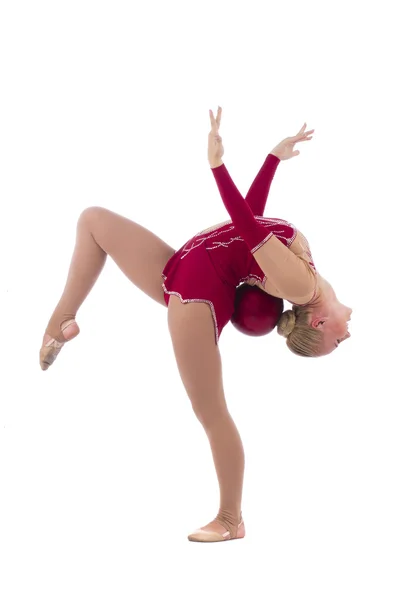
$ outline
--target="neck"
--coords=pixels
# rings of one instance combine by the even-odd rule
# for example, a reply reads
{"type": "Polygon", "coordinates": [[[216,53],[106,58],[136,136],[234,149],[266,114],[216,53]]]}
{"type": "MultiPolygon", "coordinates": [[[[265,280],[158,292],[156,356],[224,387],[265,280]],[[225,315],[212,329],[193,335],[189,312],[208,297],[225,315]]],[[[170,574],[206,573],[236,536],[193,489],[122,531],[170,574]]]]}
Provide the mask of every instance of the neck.
{"type": "Polygon", "coordinates": [[[308,306],[312,312],[314,316],[321,315],[319,314],[325,313],[326,316],[331,312],[332,308],[340,304],[332,287],[327,280],[326,280],[319,274],[317,274],[317,293],[315,298],[308,306]]]}

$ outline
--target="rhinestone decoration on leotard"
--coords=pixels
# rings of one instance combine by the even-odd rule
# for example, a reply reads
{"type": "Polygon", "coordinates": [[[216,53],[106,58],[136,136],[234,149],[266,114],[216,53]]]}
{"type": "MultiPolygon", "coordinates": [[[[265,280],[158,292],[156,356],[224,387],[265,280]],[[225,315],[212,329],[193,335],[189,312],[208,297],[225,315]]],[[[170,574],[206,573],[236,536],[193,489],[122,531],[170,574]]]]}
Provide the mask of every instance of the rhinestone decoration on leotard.
{"type": "Polygon", "coordinates": [[[251,254],[253,254],[259,249],[272,237],[273,233],[269,233],[265,239],[261,241],[258,245],[251,250],[251,254]]]}
{"type": "Polygon", "coordinates": [[[228,224],[232,224],[232,220],[228,220],[213,226],[207,229],[200,231],[202,232],[197,233],[195,237],[206,234],[206,233],[210,233],[228,224]]]}
{"type": "Polygon", "coordinates": [[[230,228],[224,231],[219,231],[207,236],[203,237],[197,238],[197,235],[195,238],[191,238],[196,240],[196,243],[192,242],[191,246],[188,248],[185,246],[182,251],[184,253],[181,257],[180,256],[181,260],[187,256],[190,252],[200,246],[205,242],[208,240],[213,238],[222,233],[224,233],[234,229],[234,226],[231,226],[230,228]]]}
{"type": "Polygon", "coordinates": [[[264,289],[265,284],[267,280],[267,276],[266,275],[262,278],[257,275],[253,274],[250,274],[245,277],[241,279],[240,278],[239,285],[245,283],[251,285],[256,285],[256,282],[257,281],[260,283],[264,289]],[[256,281],[252,281],[255,280],[256,280],[256,281]]]}
{"type": "MultiPolygon", "coordinates": [[[[211,310],[213,321],[214,322],[215,338],[218,347],[218,325],[217,321],[216,314],[213,302],[205,299],[183,299],[179,292],[171,291],[167,290],[164,282],[162,285],[164,292],[170,295],[174,295],[178,297],[182,304],[189,303],[204,303],[208,304],[211,310]]],[[[164,275],[162,276],[166,279],[164,275]]]]}
{"type": "MultiPolygon", "coordinates": [[[[183,247],[181,259],[182,260],[193,250],[200,246],[208,240],[210,240],[235,229],[235,228],[231,220],[224,223],[199,233],[193,238],[190,247],[183,247]],[[225,229],[226,225],[230,225],[229,228],[225,229]],[[207,233],[210,235],[205,235],[207,233]]],[[[284,225],[293,229],[293,235],[289,238],[279,234],[284,234],[284,230],[277,230],[270,234],[255,248],[251,250],[251,254],[255,252],[273,235],[282,240],[290,247],[297,235],[297,231],[293,225],[280,219],[277,219],[257,216],[256,219],[262,222],[259,224],[274,225],[284,225]]],[[[226,248],[232,243],[236,241],[244,242],[244,239],[240,236],[236,236],[223,242],[214,241],[212,246],[205,247],[207,250],[211,250],[222,247],[226,248]]]]}
{"type": "Polygon", "coordinates": [[[231,243],[235,241],[239,241],[243,242],[245,240],[239,236],[237,237],[232,238],[228,241],[222,242],[215,241],[212,243],[216,245],[211,247],[206,247],[206,250],[213,250],[217,248],[222,247],[227,248],[231,243]]]}

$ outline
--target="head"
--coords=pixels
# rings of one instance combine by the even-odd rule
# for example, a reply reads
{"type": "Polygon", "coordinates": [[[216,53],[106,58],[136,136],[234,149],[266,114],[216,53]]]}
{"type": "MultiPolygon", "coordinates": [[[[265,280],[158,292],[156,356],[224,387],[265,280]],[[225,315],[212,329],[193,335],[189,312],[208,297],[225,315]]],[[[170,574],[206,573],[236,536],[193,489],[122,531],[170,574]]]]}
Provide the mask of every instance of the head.
{"type": "Polygon", "coordinates": [[[282,314],[278,323],[278,333],[287,339],[287,345],[292,352],[300,356],[314,357],[328,355],[344,341],[350,337],[347,324],[351,317],[352,310],[338,302],[331,305],[317,308],[294,306],[282,314]]]}

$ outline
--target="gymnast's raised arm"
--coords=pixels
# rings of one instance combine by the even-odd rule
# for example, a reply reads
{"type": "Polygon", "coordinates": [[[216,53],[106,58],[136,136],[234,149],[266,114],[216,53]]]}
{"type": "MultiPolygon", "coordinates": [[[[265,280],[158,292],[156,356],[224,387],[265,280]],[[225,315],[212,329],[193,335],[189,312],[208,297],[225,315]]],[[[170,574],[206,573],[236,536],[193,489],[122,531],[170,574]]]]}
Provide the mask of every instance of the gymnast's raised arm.
{"type": "MultiPolygon", "coordinates": [[[[254,215],[259,216],[263,216],[272,181],[278,165],[281,160],[286,160],[298,155],[300,151],[293,151],[295,143],[312,139],[310,135],[315,130],[305,131],[305,124],[297,135],[290,138],[286,138],[276,146],[267,156],[261,168],[251,186],[245,198],[254,215]]],[[[211,168],[215,168],[223,164],[222,158],[224,151],[222,143],[222,139],[219,135],[219,130],[222,114],[222,108],[218,107],[217,114],[214,120],[216,125],[217,135],[213,137],[213,131],[210,132],[209,143],[209,160],[211,168]]],[[[214,118],[211,110],[210,112],[210,120],[214,118]]]]}
{"type": "MultiPolygon", "coordinates": [[[[252,184],[245,198],[254,215],[259,216],[263,215],[267,201],[271,184],[280,160],[278,156],[279,147],[276,147],[273,152],[268,155],[252,184]]],[[[217,134],[216,136],[210,131],[209,140],[209,150],[208,157],[211,168],[215,168],[223,164],[222,157],[224,153],[224,149],[222,143],[222,138],[217,134]]],[[[214,120],[218,131],[220,126],[222,114],[222,108],[218,106],[217,114],[214,120]]],[[[211,110],[210,112],[210,119],[214,118],[211,110]]]]}
{"type": "MultiPolygon", "coordinates": [[[[306,263],[298,257],[273,234],[271,227],[257,222],[249,206],[242,197],[230,176],[222,160],[223,152],[222,140],[219,134],[219,125],[210,110],[211,130],[209,137],[209,162],[223,201],[237,231],[243,238],[263,272],[276,286],[282,293],[287,300],[297,299],[301,298],[305,303],[311,299],[315,289],[315,275],[306,263]]],[[[289,158],[294,155],[293,148],[295,142],[289,141],[293,138],[288,138],[277,147],[282,157],[289,158]]],[[[302,129],[304,137],[305,125],[302,129]]]]}

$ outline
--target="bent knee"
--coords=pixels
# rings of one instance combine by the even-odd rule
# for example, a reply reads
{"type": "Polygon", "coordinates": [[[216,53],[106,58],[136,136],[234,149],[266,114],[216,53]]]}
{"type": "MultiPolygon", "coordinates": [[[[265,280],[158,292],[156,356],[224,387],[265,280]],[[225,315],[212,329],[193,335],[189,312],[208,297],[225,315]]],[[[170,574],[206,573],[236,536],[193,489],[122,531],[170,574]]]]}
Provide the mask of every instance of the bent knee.
{"type": "Polygon", "coordinates": [[[90,206],[92,207],[88,207],[83,210],[79,217],[79,222],[89,222],[105,213],[109,212],[108,210],[102,207],[98,206],[90,206]]]}
{"type": "Polygon", "coordinates": [[[79,217],[77,225],[79,227],[83,227],[89,229],[93,234],[93,230],[100,231],[105,228],[107,228],[111,221],[109,217],[113,214],[108,209],[98,206],[92,206],[83,210],[79,217]]]}

